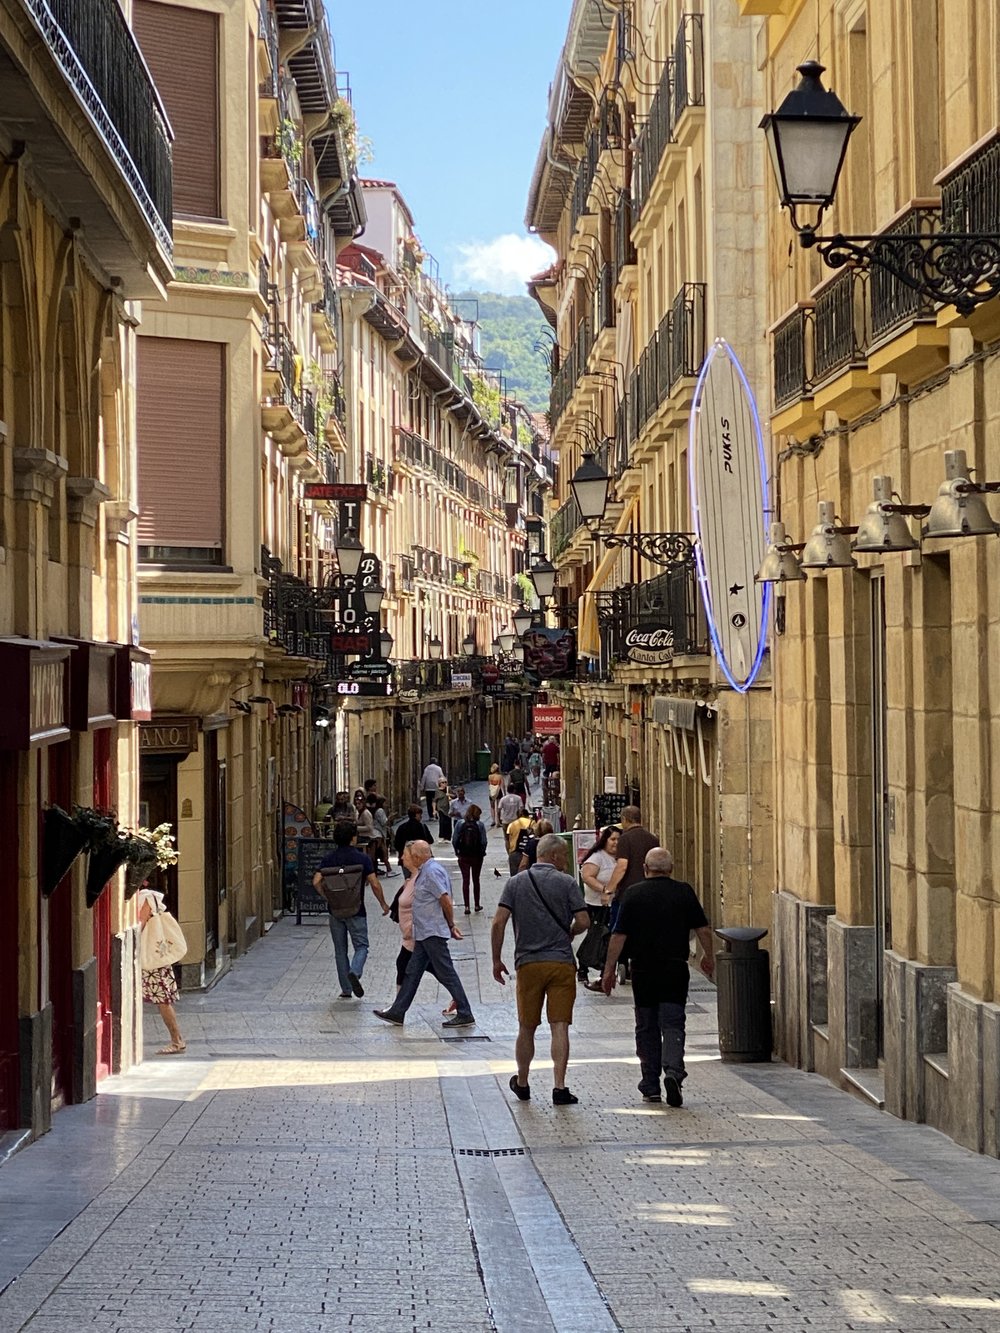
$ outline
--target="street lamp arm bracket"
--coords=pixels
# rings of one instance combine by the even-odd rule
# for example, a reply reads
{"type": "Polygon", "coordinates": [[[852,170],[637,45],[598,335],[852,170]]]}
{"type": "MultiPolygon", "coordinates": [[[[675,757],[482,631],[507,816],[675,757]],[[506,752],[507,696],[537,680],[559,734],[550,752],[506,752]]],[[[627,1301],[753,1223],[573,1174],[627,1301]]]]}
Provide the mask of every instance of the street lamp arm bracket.
{"type": "Polygon", "coordinates": [[[872,236],[839,234],[828,238],[820,238],[808,227],[799,233],[804,248],[815,247],[826,265],[835,270],[850,265],[867,272],[877,265],[919,294],[946,305],[953,305],[966,317],[978,306],[1000,295],[1000,235],[975,233],[903,233],[872,236]]]}
{"type": "Polygon", "coordinates": [[[689,534],[671,532],[667,533],[628,533],[607,535],[602,538],[606,546],[628,548],[652,563],[667,567],[692,563],[694,556],[693,540],[689,534]]]}

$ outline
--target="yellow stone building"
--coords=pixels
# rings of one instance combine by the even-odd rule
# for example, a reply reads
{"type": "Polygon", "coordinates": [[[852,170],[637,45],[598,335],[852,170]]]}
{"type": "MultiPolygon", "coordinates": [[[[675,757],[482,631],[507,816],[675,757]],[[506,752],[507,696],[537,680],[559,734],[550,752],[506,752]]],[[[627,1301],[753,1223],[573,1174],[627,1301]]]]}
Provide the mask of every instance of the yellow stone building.
{"type": "MultiPolygon", "coordinates": [[[[787,1059],[858,1089],[899,1116],[933,1124],[973,1149],[997,1156],[1000,1103],[1000,769],[1000,544],[991,536],[920,537],[920,517],[901,515],[914,544],[908,550],[856,555],[856,567],[816,572],[780,587],[773,648],[775,712],[775,912],[778,1049],[787,1059]]],[[[946,477],[946,451],[963,450],[967,461],[951,456],[951,475],[983,482],[1000,478],[1000,301],[983,303],[971,316],[914,291],[888,271],[827,270],[816,252],[800,249],[768,183],[768,319],[773,367],[772,454],[780,516],[791,544],[807,541],[817,522],[818,502],[829,501],[841,527],[861,524],[880,493],[909,505],[932,505],[946,477]]],[[[837,200],[820,233],[1000,232],[1000,90],[995,59],[1000,33],[997,5],[958,0],[941,5],[740,0],[764,74],[769,109],[777,106],[798,80],[795,68],[809,58],[826,66],[825,82],[862,121],[850,141],[837,200]]],[[[978,511],[1000,516],[996,499],[973,495],[978,511]]]]}
{"type": "Polygon", "coordinates": [[[136,327],[144,300],[161,298],[172,275],[170,130],[122,9],[114,0],[94,0],[86,6],[40,0],[8,0],[0,11],[0,682],[0,1135],[41,1134],[58,1106],[93,1096],[98,1078],[127,1067],[141,1055],[135,920],[117,875],[106,885],[85,856],[57,860],[55,808],[98,807],[131,824],[137,812],[137,719],[148,716],[148,655],[137,646],[134,545],[130,524],[136,513],[135,434],[136,327]]]}
{"type": "Polygon", "coordinates": [[[605,823],[626,800],[640,803],[646,824],[674,853],[678,874],[697,886],[714,923],[770,925],[772,867],[771,705],[767,666],[746,693],[731,689],[715,655],[698,585],[689,484],[689,422],[698,374],[712,341],[721,336],[735,349],[759,395],[766,391],[766,268],[761,225],[764,179],[754,128],[764,109],[752,31],[731,0],[705,5],[649,0],[623,4],[576,0],[550,98],[548,123],[530,189],[526,223],[557,250],[557,263],[531,286],[556,335],[551,406],[552,447],[559,460],[558,507],[551,519],[551,557],[558,569],[556,620],[578,623],[580,653],[590,664],[576,682],[552,682],[548,698],[565,709],[562,763],[568,816],[605,823]],[[570,482],[587,453],[612,479],[599,537],[584,524],[570,482]],[[652,627],[670,646],[657,663],[629,661],[628,635],[652,627]],[[649,559],[655,536],[663,560],[649,559]]]}
{"type": "Polygon", "coordinates": [[[174,274],[165,301],[147,303],[138,343],[139,621],[144,641],[153,646],[153,718],[141,730],[141,812],[152,824],[163,818],[176,825],[180,864],[167,875],[167,889],[191,948],[182,966],[183,985],[207,985],[267,927],[284,902],[279,816],[285,802],[310,812],[331,757],[328,732],[313,725],[313,685],[329,659],[329,639],[314,596],[333,557],[334,525],[327,505],[305,500],[307,485],[340,480],[346,412],[338,374],[335,299],[336,251],[362,229],[364,208],[354,172],[355,126],[351,105],[340,94],[322,0],[132,0],[133,25],[174,128],[174,274]]]}
{"type": "Polygon", "coordinates": [[[475,346],[474,311],[457,310],[432,275],[401,191],[394,182],[362,179],[367,223],[362,241],[342,252],[338,287],[350,451],[344,478],[368,486],[359,535],[365,549],[379,560],[385,589],[384,622],[392,641],[396,691],[388,697],[339,696],[337,786],[375,777],[400,811],[415,797],[420,772],[433,756],[455,782],[474,775],[476,752],[486,746],[496,759],[506,730],[525,731],[530,691],[514,684],[488,692],[494,643],[526,596],[527,541],[526,516],[552,488],[551,468],[543,442],[528,413],[508,401],[500,377],[485,368],[475,346]]]}

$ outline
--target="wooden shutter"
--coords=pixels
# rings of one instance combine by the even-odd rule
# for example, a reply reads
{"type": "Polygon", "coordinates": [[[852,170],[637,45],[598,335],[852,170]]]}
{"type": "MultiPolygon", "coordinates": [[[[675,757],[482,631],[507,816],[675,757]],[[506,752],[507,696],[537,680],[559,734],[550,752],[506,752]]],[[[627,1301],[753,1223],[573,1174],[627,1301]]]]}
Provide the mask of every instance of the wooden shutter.
{"type": "Polygon", "coordinates": [[[137,361],[137,414],[139,515],[137,533],[139,546],[222,549],[224,533],[225,420],[224,413],[224,344],[191,340],[139,337],[137,361]]]}
{"type": "Polygon", "coordinates": [[[221,215],[220,189],[219,34],[219,15],[149,0],[133,0],[133,29],[164,103],[173,129],[173,208],[176,217],[219,219],[221,215]]]}

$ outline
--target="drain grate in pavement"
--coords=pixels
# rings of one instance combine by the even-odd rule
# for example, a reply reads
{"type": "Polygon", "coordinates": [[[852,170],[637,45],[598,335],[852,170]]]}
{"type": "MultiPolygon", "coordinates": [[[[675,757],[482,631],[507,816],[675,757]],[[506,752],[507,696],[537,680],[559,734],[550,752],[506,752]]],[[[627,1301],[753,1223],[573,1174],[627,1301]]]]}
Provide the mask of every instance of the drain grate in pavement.
{"type": "Polygon", "coordinates": [[[523,1156],[526,1152],[524,1147],[518,1148],[478,1149],[459,1148],[455,1150],[456,1155],[489,1158],[523,1156]]]}
{"type": "Polygon", "coordinates": [[[491,1041],[490,1037],[484,1034],[473,1034],[453,1032],[451,1033],[441,1034],[440,1040],[444,1041],[491,1041]]]}

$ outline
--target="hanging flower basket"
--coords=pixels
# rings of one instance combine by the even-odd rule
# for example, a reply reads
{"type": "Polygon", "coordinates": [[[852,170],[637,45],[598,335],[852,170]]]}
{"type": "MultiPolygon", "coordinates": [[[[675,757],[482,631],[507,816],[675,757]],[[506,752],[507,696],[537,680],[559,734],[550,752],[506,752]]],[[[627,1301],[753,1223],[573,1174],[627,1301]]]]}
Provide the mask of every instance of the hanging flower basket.
{"type": "Polygon", "coordinates": [[[53,893],[76,859],[88,844],[87,832],[67,812],[55,805],[44,811],[42,895],[47,898],[53,893]]]}
{"type": "Polygon", "coordinates": [[[108,883],[122,864],[127,860],[129,852],[127,839],[117,838],[108,841],[90,853],[86,886],[86,901],[88,907],[93,907],[108,883]]]}

